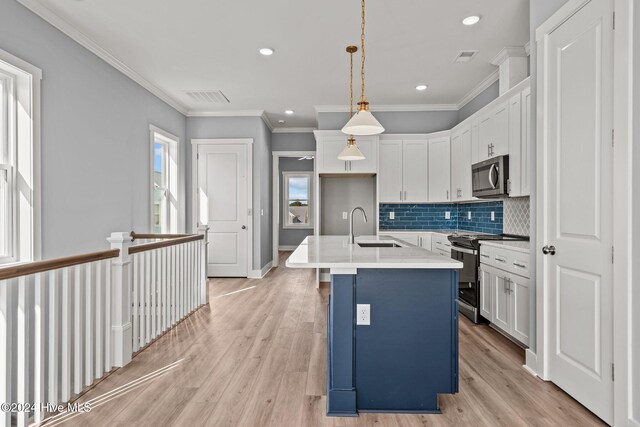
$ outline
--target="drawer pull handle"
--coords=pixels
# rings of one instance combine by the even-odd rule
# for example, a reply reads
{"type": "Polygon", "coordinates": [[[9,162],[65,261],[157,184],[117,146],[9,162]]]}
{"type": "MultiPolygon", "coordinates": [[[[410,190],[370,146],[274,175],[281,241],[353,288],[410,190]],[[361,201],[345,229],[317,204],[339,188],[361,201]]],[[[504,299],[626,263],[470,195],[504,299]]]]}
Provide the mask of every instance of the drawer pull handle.
{"type": "Polygon", "coordinates": [[[514,263],[513,262],[514,266],[522,268],[526,268],[526,265],[515,262],[514,263]]]}
{"type": "Polygon", "coordinates": [[[486,258],[490,258],[490,256],[485,254],[481,254],[481,257],[486,258]]]}
{"type": "Polygon", "coordinates": [[[506,259],[501,259],[503,258],[496,257],[495,260],[499,262],[504,263],[506,262],[506,259]]]}

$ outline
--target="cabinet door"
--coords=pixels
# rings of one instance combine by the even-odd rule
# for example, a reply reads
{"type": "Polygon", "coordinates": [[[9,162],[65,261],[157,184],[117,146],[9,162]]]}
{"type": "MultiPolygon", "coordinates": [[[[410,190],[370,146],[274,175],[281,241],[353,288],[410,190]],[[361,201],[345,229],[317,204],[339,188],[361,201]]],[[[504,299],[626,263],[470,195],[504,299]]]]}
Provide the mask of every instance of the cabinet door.
{"type": "Polygon", "coordinates": [[[491,157],[491,146],[493,139],[493,116],[490,111],[478,118],[478,141],[477,145],[478,157],[478,162],[484,161],[491,157]]]}
{"type": "Polygon", "coordinates": [[[525,278],[511,273],[509,276],[510,302],[510,319],[509,323],[510,327],[508,332],[516,339],[527,346],[529,345],[530,307],[530,279],[525,278]]]}
{"type": "Polygon", "coordinates": [[[509,123],[508,127],[509,131],[508,145],[509,161],[509,184],[508,189],[510,197],[516,197],[521,196],[521,187],[522,155],[521,148],[522,138],[521,121],[522,117],[521,106],[521,96],[519,92],[518,94],[510,98],[509,103],[509,123]]]}
{"type": "Polygon", "coordinates": [[[460,178],[459,176],[460,184],[460,196],[459,200],[464,201],[473,200],[472,191],[472,173],[471,169],[472,165],[472,140],[471,129],[466,128],[462,133],[461,138],[459,159],[460,165],[460,178]]]}
{"type": "Polygon", "coordinates": [[[318,140],[317,148],[319,161],[318,168],[318,173],[347,173],[348,169],[349,163],[338,159],[338,156],[342,150],[347,146],[346,135],[344,138],[340,137],[323,138],[318,140]]]}
{"type": "Polygon", "coordinates": [[[471,121],[471,163],[474,164],[480,162],[480,152],[479,129],[479,122],[477,118],[471,121]]]}
{"type": "Polygon", "coordinates": [[[428,202],[428,141],[424,140],[420,141],[406,140],[403,143],[403,161],[402,166],[403,200],[409,202],[428,202]]]}
{"type": "Polygon", "coordinates": [[[480,263],[479,279],[480,283],[480,315],[487,319],[491,320],[493,315],[492,304],[493,298],[492,275],[489,268],[480,263]]]}
{"type": "Polygon", "coordinates": [[[429,202],[446,202],[451,200],[450,193],[450,137],[446,137],[429,140],[428,182],[429,202]]]}
{"type": "Polygon", "coordinates": [[[457,201],[461,200],[462,194],[462,172],[463,167],[462,156],[462,132],[461,130],[451,135],[451,198],[453,201],[457,201]]]}
{"type": "Polygon", "coordinates": [[[418,240],[419,242],[419,246],[424,249],[431,251],[432,249],[432,237],[431,233],[421,233],[418,240]]]}
{"type": "Polygon", "coordinates": [[[492,111],[493,130],[491,157],[509,154],[509,102],[505,101],[495,107],[492,111]]]}
{"type": "Polygon", "coordinates": [[[379,150],[380,154],[379,170],[378,174],[379,196],[380,202],[398,202],[402,201],[403,158],[403,145],[401,140],[386,140],[380,142],[379,150]]]}
{"type": "Polygon", "coordinates": [[[348,171],[350,173],[370,173],[374,174],[378,173],[378,136],[356,136],[356,142],[359,148],[365,157],[364,160],[349,162],[348,171]]]}
{"type": "Polygon", "coordinates": [[[531,128],[530,124],[531,104],[531,92],[530,88],[526,88],[522,93],[521,108],[522,112],[521,125],[522,136],[521,137],[521,165],[520,169],[521,191],[521,196],[526,196],[530,195],[530,171],[529,164],[531,144],[530,143],[530,134],[531,128]]]}
{"type": "Polygon", "coordinates": [[[509,314],[510,296],[508,289],[509,282],[508,279],[508,273],[497,270],[491,270],[494,274],[492,275],[493,293],[492,315],[491,322],[506,332],[510,332],[510,318],[509,314]]]}

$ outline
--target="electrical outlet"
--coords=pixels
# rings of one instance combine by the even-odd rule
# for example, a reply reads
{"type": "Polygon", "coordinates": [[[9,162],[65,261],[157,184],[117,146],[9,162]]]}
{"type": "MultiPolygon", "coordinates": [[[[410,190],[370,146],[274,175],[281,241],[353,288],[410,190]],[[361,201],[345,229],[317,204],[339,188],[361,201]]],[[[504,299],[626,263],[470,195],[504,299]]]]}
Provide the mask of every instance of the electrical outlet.
{"type": "Polygon", "coordinates": [[[493,211],[491,211],[491,221],[495,221],[495,212],[493,211]]]}
{"type": "Polygon", "coordinates": [[[390,220],[394,220],[395,218],[395,214],[393,211],[389,213],[389,218],[390,220]]]}
{"type": "Polygon", "coordinates": [[[451,213],[450,211],[446,211],[445,214],[445,219],[449,220],[450,218],[451,220],[451,213]]]}
{"type": "Polygon", "coordinates": [[[342,215],[342,219],[347,220],[348,218],[348,214],[347,212],[343,212],[342,215]]]}
{"type": "Polygon", "coordinates": [[[359,325],[370,325],[370,304],[357,304],[357,315],[356,324],[359,325]]]}
{"type": "Polygon", "coordinates": [[[471,220],[472,218],[472,216],[471,211],[468,211],[468,215],[467,216],[468,220],[471,220]]]}

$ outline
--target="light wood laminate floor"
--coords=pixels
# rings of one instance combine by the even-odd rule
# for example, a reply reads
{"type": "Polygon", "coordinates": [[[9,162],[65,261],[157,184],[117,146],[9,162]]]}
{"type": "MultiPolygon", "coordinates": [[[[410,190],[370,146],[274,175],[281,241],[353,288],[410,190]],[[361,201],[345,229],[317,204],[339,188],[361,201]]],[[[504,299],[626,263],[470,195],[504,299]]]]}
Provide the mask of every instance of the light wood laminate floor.
{"type": "Polygon", "coordinates": [[[554,385],[533,377],[522,368],[524,357],[523,351],[486,325],[473,325],[464,318],[460,319],[460,390],[459,394],[440,396],[442,415],[362,414],[356,418],[326,417],[325,412],[326,400],[325,377],[326,308],[328,288],[317,289],[314,283],[315,273],[310,270],[286,269],[283,262],[290,253],[282,253],[279,268],[273,270],[262,280],[238,279],[212,279],[209,284],[209,303],[136,356],[129,365],[116,371],[79,399],[92,402],[92,410],[88,413],[52,420],[46,425],[119,426],[331,426],[578,426],[603,425],[600,420],[554,385]]]}

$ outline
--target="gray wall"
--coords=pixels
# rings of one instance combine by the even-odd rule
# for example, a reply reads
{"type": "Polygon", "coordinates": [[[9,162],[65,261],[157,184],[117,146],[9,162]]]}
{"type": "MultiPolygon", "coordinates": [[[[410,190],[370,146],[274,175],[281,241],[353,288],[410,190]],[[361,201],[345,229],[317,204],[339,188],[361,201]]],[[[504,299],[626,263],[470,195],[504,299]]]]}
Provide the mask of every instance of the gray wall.
{"type": "Polygon", "coordinates": [[[13,0],[0,0],[0,48],[42,69],[42,182],[42,255],[45,259],[105,249],[107,236],[114,231],[150,231],[150,157],[149,124],[153,124],[180,137],[180,190],[183,197],[179,211],[185,213],[185,117],[55,28],[13,0]]]}
{"type": "Polygon", "coordinates": [[[314,169],[314,160],[298,160],[298,156],[294,158],[279,158],[279,178],[280,198],[279,207],[281,222],[280,220],[279,243],[280,246],[297,246],[308,236],[313,234],[314,232],[313,228],[307,229],[287,229],[283,228],[284,220],[283,220],[285,212],[283,208],[283,199],[284,195],[283,188],[283,180],[282,173],[287,172],[308,171],[312,172],[314,169]]]}
{"type": "Polygon", "coordinates": [[[361,206],[367,214],[368,222],[364,223],[360,212],[355,213],[354,230],[354,235],[376,235],[376,212],[375,208],[376,194],[376,177],[321,177],[321,188],[321,235],[348,235],[349,229],[349,221],[342,218],[342,212],[350,212],[355,206],[361,206]]]}
{"type": "Polygon", "coordinates": [[[316,151],[316,143],[314,134],[310,131],[305,133],[272,133],[272,151],[316,151]]]}
{"type": "MultiPolygon", "coordinates": [[[[271,206],[272,202],[271,176],[272,172],[271,149],[271,132],[260,117],[190,117],[187,122],[187,141],[186,146],[187,170],[192,171],[191,158],[192,152],[191,139],[220,138],[250,138],[254,139],[253,148],[253,225],[254,229],[253,238],[253,269],[261,269],[272,260],[272,238],[271,234],[272,214],[271,206]]],[[[190,191],[187,198],[187,229],[192,230],[192,196],[190,191]]],[[[188,173],[186,182],[187,188],[191,188],[192,176],[188,173]]]]}
{"type": "Polygon", "coordinates": [[[463,121],[487,105],[494,100],[499,97],[499,81],[496,81],[490,86],[482,92],[461,108],[458,112],[458,123],[463,121]]]}
{"type": "MultiPolygon", "coordinates": [[[[640,363],[637,363],[640,359],[640,312],[636,308],[632,311],[631,332],[631,358],[633,367],[631,372],[632,394],[632,419],[640,422],[640,363]]],[[[640,147],[640,72],[640,31],[634,28],[633,41],[633,83],[633,103],[632,107],[633,115],[633,124],[632,133],[634,142],[632,147],[640,147]]],[[[632,290],[633,294],[630,299],[634,301],[640,301],[640,288],[638,284],[640,273],[640,227],[632,226],[632,269],[630,282],[635,284],[632,290]]],[[[632,149],[633,174],[632,187],[632,213],[631,218],[637,218],[633,223],[637,224],[638,212],[640,212],[640,167],[640,149],[632,149]]],[[[634,24],[640,22],[640,7],[634,7],[633,20],[634,24]]]]}
{"type": "MultiPolygon", "coordinates": [[[[537,51],[535,35],[536,29],[562,6],[566,3],[567,0],[536,0],[530,2],[530,27],[531,39],[530,48],[531,102],[530,122],[531,128],[530,141],[532,141],[532,154],[529,159],[530,163],[530,179],[533,184],[531,186],[530,201],[531,205],[530,214],[531,229],[530,242],[533,249],[537,248],[536,229],[536,205],[537,201],[536,186],[537,173],[536,168],[536,148],[537,144],[536,135],[536,129],[537,123],[536,119],[537,81],[537,51]]],[[[536,337],[536,314],[536,310],[535,287],[532,287],[532,295],[530,345],[531,351],[535,353],[537,348],[536,337]]],[[[537,250],[532,250],[530,257],[530,265],[536,265],[537,250]]],[[[536,284],[535,268],[531,272],[531,282],[536,284]]]]}
{"type": "MultiPolygon", "coordinates": [[[[427,133],[448,130],[455,126],[458,122],[458,111],[433,111],[431,112],[374,112],[375,116],[385,129],[385,133],[427,133]]],[[[349,117],[349,113],[318,113],[318,128],[321,130],[332,130],[341,129],[347,122],[349,117]]]]}

